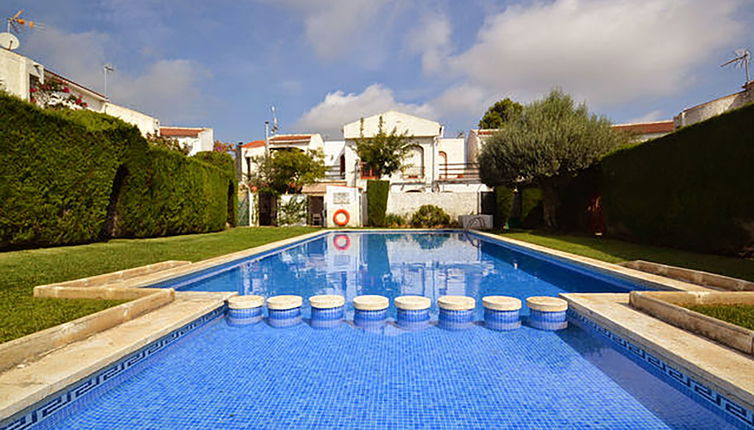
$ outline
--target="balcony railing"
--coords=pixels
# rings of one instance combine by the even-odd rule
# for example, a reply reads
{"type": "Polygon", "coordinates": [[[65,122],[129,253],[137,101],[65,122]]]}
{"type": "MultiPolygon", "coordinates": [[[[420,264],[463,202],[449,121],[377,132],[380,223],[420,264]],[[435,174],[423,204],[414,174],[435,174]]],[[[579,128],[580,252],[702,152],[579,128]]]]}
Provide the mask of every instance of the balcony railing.
{"type": "Polygon", "coordinates": [[[328,181],[345,180],[345,171],[343,171],[339,165],[334,165],[330,166],[326,166],[325,176],[323,179],[324,181],[328,181]]]}
{"type": "Polygon", "coordinates": [[[479,172],[479,165],[476,163],[444,163],[439,165],[438,180],[443,181],[477,181],[480,179],[479,172]]]}

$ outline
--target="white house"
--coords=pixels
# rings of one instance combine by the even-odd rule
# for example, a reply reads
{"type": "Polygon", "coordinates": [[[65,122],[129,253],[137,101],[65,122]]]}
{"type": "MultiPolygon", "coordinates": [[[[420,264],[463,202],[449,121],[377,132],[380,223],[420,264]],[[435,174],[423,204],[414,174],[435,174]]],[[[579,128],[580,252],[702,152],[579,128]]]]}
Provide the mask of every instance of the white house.
{"type": "Polygon", "coordinates": [[[639,142],[643,142],[661,137],[673,132],[675,128],[673,120],[666,120],[664,121],[659,121],[635,123],[616,124],[612,126],[614,129],[630,133],[634,136],[634,141],[639,142]]]}
{"type": "Polygon", "coordinates": [[[179,127],[169,126],[162,126],[159,130],[161,136],[169,137],[177,139],[182,146],[189,148],[189,155],[194,155],[199,152],[206,151],[212,151],[214,143],[214,133],[212,128],[179,127]]]}
{"type": "Polygon", "coordinates": [[[53,80],[61,82],[70,94],[81,100],[81,104],[70,106],[75,109],[84,108],[97,112],[114,116],[138,127],[142,135],[159,134],[160,124],[158,119],[137,111],[111,103],[108,98],[98,92],[88,88],[50,70],[46,69],[43,65],[17,53],[0,48],[0,88],[27,101],[32,101],[33,93],[39,85],[53,80]]]}

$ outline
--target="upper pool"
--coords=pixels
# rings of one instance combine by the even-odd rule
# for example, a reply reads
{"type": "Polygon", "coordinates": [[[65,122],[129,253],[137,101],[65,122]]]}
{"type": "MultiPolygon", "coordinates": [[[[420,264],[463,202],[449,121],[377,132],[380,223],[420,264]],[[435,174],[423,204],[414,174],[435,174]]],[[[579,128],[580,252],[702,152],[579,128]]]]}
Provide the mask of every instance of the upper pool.
{"type": "Polygon", "coordinates": [[[158,285],[184,291],[230,291],[267,297],[283,294],[297,294],[305,298],[320,294],[337,294],[345,296],[347,304],[356,296],[370,294],[384,295],[392,299],[401,295],[418,295],[431,298],[436,315],[436,299],[443,295],[464,295],[479,298],[477,311],[482,315],[481,298],[488,295],[504,295],[516,297],[522,300],[535,295],[556,296],[560,293],[622,292],[646,288],[619,278],[579,269],[544,256],[489,240],[481,236],[462,232],[385,233],[376,232],[328,233],[327,234],[261,257],[254,257],[228,264],[200,274],[158,285]]]}

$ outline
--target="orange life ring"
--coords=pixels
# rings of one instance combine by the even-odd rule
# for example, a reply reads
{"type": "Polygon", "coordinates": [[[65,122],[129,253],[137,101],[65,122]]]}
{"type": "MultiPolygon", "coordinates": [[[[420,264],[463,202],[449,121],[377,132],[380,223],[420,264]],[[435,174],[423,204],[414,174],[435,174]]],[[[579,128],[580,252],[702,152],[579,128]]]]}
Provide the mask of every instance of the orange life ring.
{"type": "Polygon", "coordinates": [[[351,242],[350,237],[344,234],[336,235],[333,239],[333,244],[337,250],[347,250],[350,246],[351,242]],[[341,239],[345,241],[346,242],[341,243],[341,239]]]}
{"type": "Polygon", "coordinates": [[[347,225],[350,219],[350,214],[344,209],[340,209],[336,211],[335,211],[333,215],[333,222],[337,225],[342,227],[347,225]],[[344,215],[345,217],[346,218],[342,221],[338,221],[338,217],[339,215],[344,215]]]}

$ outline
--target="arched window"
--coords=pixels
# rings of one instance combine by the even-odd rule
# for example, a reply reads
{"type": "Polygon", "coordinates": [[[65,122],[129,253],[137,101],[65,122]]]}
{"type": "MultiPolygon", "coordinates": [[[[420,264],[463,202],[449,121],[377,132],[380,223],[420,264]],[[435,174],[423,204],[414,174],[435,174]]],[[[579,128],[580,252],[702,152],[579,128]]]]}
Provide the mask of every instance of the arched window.
{"type": "Polygon", "coordinates": [[[404,178],[420,178],[424,177],[424,152],[422,147],[417,145],[409,146],[409,151],[405,160],[404,178]]]}
{"type": "Polygon", "coordinates": [[[440,151],[438,155],[439,155],[439,161],[438,165],[439,169],[439,175],[440,179],[446,179],[448,174],[448,161],[446,152],[442,151],[440,151]]]}

